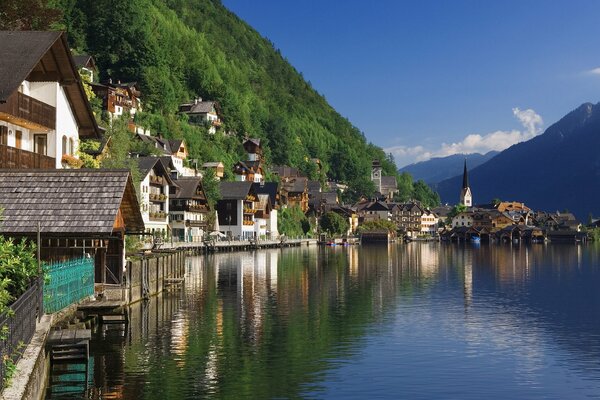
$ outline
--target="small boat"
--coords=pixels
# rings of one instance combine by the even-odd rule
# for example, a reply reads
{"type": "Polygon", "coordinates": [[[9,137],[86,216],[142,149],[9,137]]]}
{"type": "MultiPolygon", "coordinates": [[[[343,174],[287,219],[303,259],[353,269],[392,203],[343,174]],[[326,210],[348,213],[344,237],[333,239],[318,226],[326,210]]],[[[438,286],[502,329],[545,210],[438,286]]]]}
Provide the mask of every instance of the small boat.
{"type": "Polygon", "coordinates": [[[472,236],[471,238],[471,242],[474,243],[479,243],[481,242],[481,238],[478,236],[472,236]]]}

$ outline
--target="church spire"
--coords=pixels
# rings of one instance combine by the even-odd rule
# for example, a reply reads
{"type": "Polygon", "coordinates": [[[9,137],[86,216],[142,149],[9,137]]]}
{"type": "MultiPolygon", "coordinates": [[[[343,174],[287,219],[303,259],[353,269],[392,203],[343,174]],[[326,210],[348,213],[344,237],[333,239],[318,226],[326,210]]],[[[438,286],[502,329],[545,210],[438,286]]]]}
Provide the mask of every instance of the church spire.
{"type": "Polygon", "coordinates": [[[472,195],[468,180],[468,172],[466,162],[466,158],[464,164],[463,181],[462,188],[460,198],[460,203],[463,205],[468,207],[472,207],[472,195]]]}
{"type": "Polygon", "coordinates": [[[468,174],[466,162],[466,158],[465,157],[464,165],[463,180],[462,189],[465,189],[469,187],[468,178],[468,174]]]}

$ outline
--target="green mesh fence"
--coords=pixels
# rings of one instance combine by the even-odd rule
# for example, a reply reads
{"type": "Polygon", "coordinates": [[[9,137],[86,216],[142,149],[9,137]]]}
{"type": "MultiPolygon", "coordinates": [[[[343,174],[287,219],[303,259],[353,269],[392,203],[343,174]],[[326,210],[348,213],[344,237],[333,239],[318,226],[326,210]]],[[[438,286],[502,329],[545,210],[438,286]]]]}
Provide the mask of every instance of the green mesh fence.
{"type": "Polygon", "coordinates": [[[44,285],[44,309],[45,313],[54,313],[86,297],[94,294],[94,259],[90,258],[82,258],[58,263],[53,263],[46,266],[46,281],[44,285]]]}

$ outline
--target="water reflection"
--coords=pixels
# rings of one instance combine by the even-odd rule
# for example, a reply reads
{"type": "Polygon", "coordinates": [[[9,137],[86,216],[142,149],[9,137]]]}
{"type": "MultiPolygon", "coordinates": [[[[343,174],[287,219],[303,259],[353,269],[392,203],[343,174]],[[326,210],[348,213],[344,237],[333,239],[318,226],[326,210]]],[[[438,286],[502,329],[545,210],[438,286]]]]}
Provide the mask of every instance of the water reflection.
{"type": "Polygon", "coordinates": [[[390,398],[401,392],[408,398],[452,397],[457,398],[573,398],[599,395],[600,363],[600,321],[595,317],[600,309],[598,248],[569,245],[497,246],[446,245],[434,243],[372,246],[341,248],[302,248],[192,257],[187,260],[184,290],[168,293],[132,307],[129,331],[99,331],[92,344],[93,378],[87,397],[138,399],[311,397],[316,398],[390,398]]]}

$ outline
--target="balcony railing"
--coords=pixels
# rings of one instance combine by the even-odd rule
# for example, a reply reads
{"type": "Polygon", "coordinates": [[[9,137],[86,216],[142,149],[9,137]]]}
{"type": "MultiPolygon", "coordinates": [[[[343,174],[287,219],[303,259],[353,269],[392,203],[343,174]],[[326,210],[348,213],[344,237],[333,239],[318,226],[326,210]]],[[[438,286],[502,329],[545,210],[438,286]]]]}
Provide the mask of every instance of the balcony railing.
{"type": "Polygon", "coordinates": [[[52,130],[56,128],[56,108],[38,100],[19,92],[15,92],[8,98],[6,103],[0,105],[0,114],[6,114],[11,117],[15,117],[15,119],[10,118],[12,123],[29,127],[28,122],[45,127],[52,130]]]}
{"type": "Polygon", "coordinates": [[[56,169],[56,162],[55,158],[23,150],[5,145],[0,145],[0,168],[5,168],[16,169],[20,168],[29,169],[56,169]]]}

